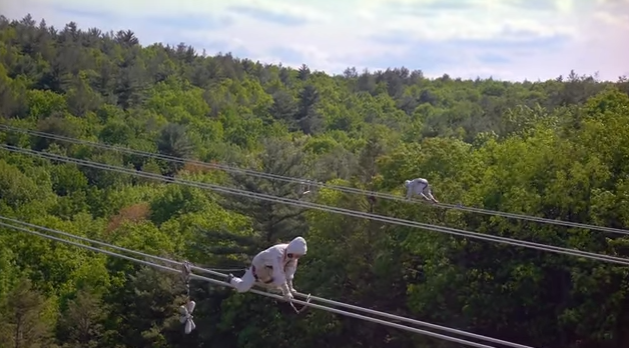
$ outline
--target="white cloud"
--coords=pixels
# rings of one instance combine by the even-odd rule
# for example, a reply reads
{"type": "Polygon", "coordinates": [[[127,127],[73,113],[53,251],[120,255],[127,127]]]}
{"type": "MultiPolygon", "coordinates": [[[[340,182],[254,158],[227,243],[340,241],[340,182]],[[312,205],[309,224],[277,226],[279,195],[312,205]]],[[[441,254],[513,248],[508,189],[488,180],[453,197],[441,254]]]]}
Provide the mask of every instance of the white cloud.
{"type": "Polygon", "coordinates": [[[20,18],[29,12],[36,18],[44,17],[49,24],[60,26],[72,20],[82,27],[97,27],[107,30],[132,29],[144,44],[158,41],[171,43],[186,42],[199,49],[245,52],[253,59],[295,66],[304,63],[315,69],[338,73],[348,66],[373,69],[404,64],[411,69],[421,69],[429,76],[449,75],[465,77],[490,76],[507,79],[545,79],[565,75],[572,69],[584,75],[599,71],[601,79],[613,79],[629,70],[628,50],[624,44],[629,33],[629,0],[509,0],[498,2],[494,0],[334,0],[242,0],[220,1],[112,0],[101,2],[71,0],[4,0],[0,12],[13,18],[20,18]],[[377,35],[391,37],[395,32],[397,39],[386,42],[372,40],[377,35]],[[250,10],[240,13],[229,10],[234,7],[245,7],[250,10]],[[232,18],[232,25],[220,24],[227,18],[232,18]],[[265,16],[276,21],[264,20],[265,16]],[[535,36],[540,42],[532,41],[535,36]]]}

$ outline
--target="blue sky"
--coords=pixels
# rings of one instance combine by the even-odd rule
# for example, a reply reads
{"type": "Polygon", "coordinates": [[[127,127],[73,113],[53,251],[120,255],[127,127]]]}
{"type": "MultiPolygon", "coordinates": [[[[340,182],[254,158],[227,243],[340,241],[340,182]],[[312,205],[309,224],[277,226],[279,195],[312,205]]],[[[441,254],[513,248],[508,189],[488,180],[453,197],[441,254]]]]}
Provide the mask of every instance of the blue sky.
{"type": "Polygon", "coordinates": [[[600,79],[615,80],[622,75],[629,75],[629,49],[626,44],[629,33],[629,0],[321,0],[232,0],[228,1],[202,0],[111,0],[105,1],[53,0],[4,0],[1,13],[11,18],[20,18],[29,13],[38,20],[44,17],[49,24],[61,27],[69,21],[75,21],[81,28],[96,27],[107,30],[132,29],[143,44],[161,42],[174,44],[184,42],[212,54],[220,51],[264,62],[298,66],[304,63],[313,69],[340,74],[346,67],[367,68],[371,70],[405,66],[410,69],[421,69],[427,76],[436,77],[446,73],[453,77],[472,78],[479,76],[507,80],[545,80],[568,74],[572,68],[579,74],[598,74],[600,79]]]}

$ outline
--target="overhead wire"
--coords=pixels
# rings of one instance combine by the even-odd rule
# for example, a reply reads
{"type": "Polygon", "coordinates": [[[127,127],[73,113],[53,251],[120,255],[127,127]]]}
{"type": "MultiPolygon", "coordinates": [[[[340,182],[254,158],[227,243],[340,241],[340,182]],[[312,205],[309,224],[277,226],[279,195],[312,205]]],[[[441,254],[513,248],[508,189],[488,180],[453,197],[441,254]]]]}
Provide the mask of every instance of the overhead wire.
{"type": "Polygon", "coordinates": [[[181,184],[193,187],[273,202],[281,203],[362,218],[403,226],[418,228],[436,232],[516,246],[567,255],[575,256],[624,265],[629,265],[629,259],[579,250],[548,245],[474,232],[448,227],[434,225],[408,220],[336,207],[293,199],[220,186],[220,185],[198,182],[156,174],[85,160],[27,149],[10,145],[0,144],[0,148],[10,151],[68,163],[73,163],[83,166],[152,179],[164,182],[181,184]]]}
{"type": "MultiPolygon", "coordinates": [[[[310,179],[298,178],[234,167],[222,164],[205,162],[191,159],[186,159],[168,155],[155,153],[84,140],[58,135],[0,124],[0,129],[28,134],[35,136],[105,149],[179,163],[189,163],[208,168],[219,169],[231,173],[235,173],[298,184],[305,184],[317,187],[327,188],[343,192],[363,195],[402,202],[410,202],[404,198],[392,194],[365,190],[352,187],[319,182],[310,179]]],[[[629,235],[629,230],[574,222],[562,220],[545,218],[534,216],[497,211],[466,206],[459,204],[436,203],[431,206],[474,213],[529,221],[568,227],[578,228],[618,234],[629,235]]]]}
{"type": "MultiPolygon", "coordinates": [[[[301,293],[296,294],[301,297],[308,297],[312,300],[340,307],[344,307],[350,309],[384,317],[394,320],[411,323],[419,326],[423,326],[448,332],[510,346],[517,348],[526,348],[526,346],[471,333],[438,325],[420,321],[405,317],[390,314],[385,312],[377,311],[345,303],[305,294],[301,293]]],[[[0,216],[0,219],[13,223],[22,225],[71,238],[132,254],[147,258],[182,266],[185,263],[158,256],[149,254],[84,237],[34,224],[3,216],[0,216]]],[[[216,269],[209,269],[191,265],[190,269],[216,276],[226,278],[229,276],[216,269]]]]}
{"type": "MultiPolygon", "coordinates": [[[[455,329],[413,319],[370,309],[311,295],[301,293],[297,293],[297,295],[304,298],[308,297],[312,300],[323,303],[339,307],[342,307],[390,319],[413,324],[473,338],[485,340],[489,342],[502,344],[516,348],[528,348],[528,347],[518,344],[471,333],[455,329]]],[[[169,263],[183,267],[184,263],[166,258],[118,246],[108,243],[99,241],[38,225],[0,215],[0,219],[12,223],[38,229],[44,231],[94,244],[146,258],[169,263]]],[[[191,269],[208,274],[224,278],[229,276],[214,268],[210,269],[193,265],[189,265],[191,269]]]]}
{"type": "MultiPolygon", "coordinates": [[[[181,262],[124,248],[49,228],[6,217],[0,215],[1,219],[12,223],[0,222],[0,226],[31,234],[40,237],[71,245],[107,255],[120,258],[147,266],[170,272],[181,273],[181,270],[121,254],[72,241],[11,224],[18,224],[72,238],[145,257],[174,265],[183,266],[181,262]]],[[[444,340],[478,348],[496,348],[491,346],[437,333],[358,314],[308,302],[292,299],[291,302],[321,310],[399,329],[444,340]]],[[[497,343],[516,348],[533,348],[527,346],[467,332],[437,325],[418,321],[381,312],[373,311],[360,307],[328,300],[328,302],[348,308],[365,311],[377,315],[385,315],[390,319],[410,322],[432,328],[493,343],[497,343]]],[[[232,284],[191,273],[190,278],[209,282],[213,284],[232,288],[232,284]]],[[[248,292],[286,301],[283,297],[266,292],[252,289],[248,292]]],[[[191,266],[192,270],[209,271],[195,266],[191,266]]],[[[217,272],[209,273],[223,277],[227,277],[227,275],[217,272]]],[[[315,298],[322,302],[327,299],[321,298],[315,298]]]]}

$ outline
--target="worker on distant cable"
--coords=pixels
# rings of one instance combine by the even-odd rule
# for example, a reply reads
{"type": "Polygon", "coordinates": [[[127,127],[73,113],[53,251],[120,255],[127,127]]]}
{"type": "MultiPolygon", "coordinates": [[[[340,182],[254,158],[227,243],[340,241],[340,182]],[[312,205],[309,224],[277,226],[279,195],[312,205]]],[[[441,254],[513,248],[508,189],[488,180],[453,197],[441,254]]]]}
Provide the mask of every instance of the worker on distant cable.
{"type": "Polygon", "coordinates": [[[297,267],[298,259],[306,254],[307,250],[306,240],[301,237],[297,237],[287,244],[277,244],[257,254],[252,261],[251,267],[247,269],[243,277],[238,278],[229,273],[228,282],[240,293],[249,291],[256,281],[273,286],[279,287],[284,297],[289,300],[292,299],[296,291],[293,286],[293,280],[297,267]]]}
{"type": "Polygon", "coordinates": [[[439,203],[432,195],[430,186],[427,180],[423,178],[419,178],[411,180],[405,180],[405,186],[407,190],[406,199],[410,200],[414,193],[415,194],[422,196],[424,199],[432,201],[435,203],[439,203]]]}

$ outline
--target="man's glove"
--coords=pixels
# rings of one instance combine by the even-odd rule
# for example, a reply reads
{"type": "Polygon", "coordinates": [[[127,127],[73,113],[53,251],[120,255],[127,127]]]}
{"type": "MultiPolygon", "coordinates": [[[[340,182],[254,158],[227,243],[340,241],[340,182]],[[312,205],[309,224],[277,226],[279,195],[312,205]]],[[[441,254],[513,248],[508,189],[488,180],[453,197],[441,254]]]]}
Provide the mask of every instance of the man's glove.
{"type": "Polygon", "coordinates": [[[292,280],[288,282],[288,286],[289,290],[292,294],[297,294],[297,291],[294,289],[292,280]]]}
{"type": "Polygon", "coordinates": [[[290,301],[291,300],[294,298],[293,294],[289,291],[288,291],[283,294],[283,295],[285,299],[290,301]]]}
{"type": "Polygon", "coordinates": [[[292,300],[294,297],[288,285],[289,284],[284,283],[282,287],[281,285],[282,294],[283,292],[283,297],[287,300],[292,300]]]}

